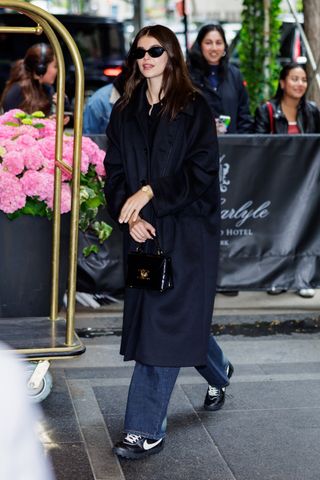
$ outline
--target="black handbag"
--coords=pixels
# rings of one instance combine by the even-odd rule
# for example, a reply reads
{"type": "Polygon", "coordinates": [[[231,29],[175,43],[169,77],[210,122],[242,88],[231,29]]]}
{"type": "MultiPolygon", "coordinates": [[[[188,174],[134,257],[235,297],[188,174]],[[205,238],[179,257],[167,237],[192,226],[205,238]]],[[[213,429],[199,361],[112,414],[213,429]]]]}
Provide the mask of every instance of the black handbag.
{"type": "Polygon", "coordinates": [[[139,246],[135,252],[129,252],[127,259],[127,267],[126,286],[132,288],[140,288],[153,290],[161,292],[173,288],[173,281],[171,257],[164,254],[156,237],[154,237],[155,244],[157,249],[156,253],[145,253],[143,250],[143,246],[139,246]]]}

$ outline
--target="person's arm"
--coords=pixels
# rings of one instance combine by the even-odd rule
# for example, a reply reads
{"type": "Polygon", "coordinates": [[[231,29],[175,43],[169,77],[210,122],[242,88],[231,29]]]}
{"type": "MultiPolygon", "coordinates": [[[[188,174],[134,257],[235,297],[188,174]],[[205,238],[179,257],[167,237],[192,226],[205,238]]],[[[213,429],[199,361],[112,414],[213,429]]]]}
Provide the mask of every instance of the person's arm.
{"type": "Polygon", "coordinates": [[[109,122],[113,104],[110,103],[110,96],[113,87],[111,83],[109,86],[103,87],[95,92],[92,97],[88,101],[84,112],[83,121],[83,134],[101,134],[105,132],[109,122]]]}
{"type": "Polygon", "coordinates": [[[170,214],[175,214],[186,208],[187,206],[201,197],[217,178],[219,170],[218,142],[214,130],[211,111],[203,98],[198,94],[197,103],[194,108],[196,113],[190,130],[187,135],[188,143],[186,150],[187,154],[183,161],[182,167],[174,174],[157,179],[150,182],[154,197],[152,200],[157,216],[161,217],[170,214]]]}
{"type": "Polygon", "coordinates": [[[320,110],[316,103],[312,102],[309,102],[314,120],[315,130],[313,133],[320,133],[320,110]]]}
{"type": "Polygon", "coordinates": [[[121,127],[121,115],[117,109],[113,109],[107,129],[107,135],[108,143],[104,163],[106,171],[106,177],[104,189],[109,213],[114,220],[118,221],[121,209],[128,196],[123,161],[121,154],[119,142],[121,127]]]}
{"type": "Polygon", "coordinates": [[[271,133],[271,129],[269,115],[266,104],[262,105],[256,109],[255,116],[254,132],[258,134],[269,134],[271,133]]]}

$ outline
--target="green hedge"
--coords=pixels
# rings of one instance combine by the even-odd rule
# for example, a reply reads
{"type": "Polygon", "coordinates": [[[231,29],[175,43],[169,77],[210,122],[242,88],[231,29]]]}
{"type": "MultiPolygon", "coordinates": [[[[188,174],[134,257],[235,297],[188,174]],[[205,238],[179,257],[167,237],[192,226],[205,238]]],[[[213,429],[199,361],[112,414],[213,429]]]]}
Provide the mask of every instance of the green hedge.
{"type": "Polygon", "coordinates": [[[274,95],[277,86],[280,67],[277,57],[280,45],[280,31],[281,23],[278,19],[281,11],[280,6],[281,0],[270,0],[269,17],[269,35],[266,46],[264,33],[265,25],[265,6],[263,0],[243,0],[242,23],[242,28],[240,34],[239,56],[240,60],[240,67],[247,84],[250,101],[250,106],[252,114],[260,103],[274,95]]]}

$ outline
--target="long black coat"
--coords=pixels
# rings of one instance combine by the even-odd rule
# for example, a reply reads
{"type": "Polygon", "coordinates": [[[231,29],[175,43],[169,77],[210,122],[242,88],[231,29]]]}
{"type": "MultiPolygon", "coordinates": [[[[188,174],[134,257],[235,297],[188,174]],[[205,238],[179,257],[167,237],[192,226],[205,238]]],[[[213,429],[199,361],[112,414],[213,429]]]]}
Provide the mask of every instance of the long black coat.
{"type": "MultiPolygon", "coordinates": [[[[122,206],[127,198],[141,188],[144,181],[152,186],[155,198],[142,210],[142,216],[155,226],[160,245],[172,258],[174,281],[174,288],[163,293],[137,289],[127,289],[125,295],[123,330],[121,350],[125,360],[135,360],[145,364],[160,366],[192,366],[205,364],[214,299],[218,259],[218,250],[220,230],[220,205],[218,171],[218,146],[210,110],[203,98],[198,93],[173,121],[162,115],[154,140],[152,155],[149,151],[147,129],[147,115],[144,105],[145,85],[141,85],[128,106],[122,111],[114,107],[107,131],[108,145],[105,162],[107,174],[105,190],[109,210],[112,216],[117,219],[122,206]]],[[[125,253],[136,248],[137,244],[133,241],[126,226],[124,243],[125,253]]]]}

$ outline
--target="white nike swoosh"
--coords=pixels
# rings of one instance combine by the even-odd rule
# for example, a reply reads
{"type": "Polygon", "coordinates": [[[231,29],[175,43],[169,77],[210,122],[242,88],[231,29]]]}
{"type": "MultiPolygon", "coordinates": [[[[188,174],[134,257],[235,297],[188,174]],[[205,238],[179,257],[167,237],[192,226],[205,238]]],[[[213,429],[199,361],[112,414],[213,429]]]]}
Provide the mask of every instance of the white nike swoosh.
{"type": "Polygon", "coordinates": [[[149,450],[153,448],[157,445],[162,441],[162,438],[160,439],[155,442],[150,444],[146,439],[143,444],[143,449],[145,450],[149,450]]]}

